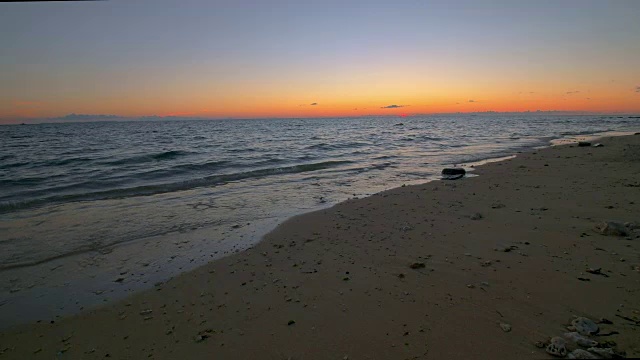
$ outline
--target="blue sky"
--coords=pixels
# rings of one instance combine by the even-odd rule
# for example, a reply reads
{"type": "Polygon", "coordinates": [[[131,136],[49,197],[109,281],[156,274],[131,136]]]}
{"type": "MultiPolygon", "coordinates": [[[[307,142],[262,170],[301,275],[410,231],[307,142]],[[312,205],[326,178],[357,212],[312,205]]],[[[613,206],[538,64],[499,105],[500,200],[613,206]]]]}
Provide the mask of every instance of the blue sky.
{"type": "MultiPolygon", "coordinates": [[[[640,1],[345,1],[142,1],[113,0],[96,2],[12,3],[0,4],[0,42],[2,46],[0,86],[0,117],[19,116],[15,102],[41,104],[33,116],[54,116],[77,111],[113,112],[142,115],[153,111],[152,102],[164,104],[178,98],[172,105],[176,112],[208,106],[233,113],[240,104],[254,104],[258,113],[267,107],[256,99],[265,98],[282,103],[284,114],[295,101],[309,102],[319,98],[338,104],[340,99],[331,98],[330,89],[345,89],[343,94],[355,98],[346,108],[388,97],[392,104],[439,96],[479,96],[465,80],[487,87],[489,93],[504,97],[507,91],[516,91],[515,78],[526,92],[528,82],[539,91],[543,88],[606,87],[605,81],[628,81],[627,90],[640,84],[637,62],[640,55],[640,1]],[[367,89],[378,85],[386,90],[374,95],[367,89]],[[300,92],[309,93],[309,99],[294,98],[300,92]],[[373,81],[367,74],[380,74],[380,82],[373,81]],[[456,85],[458,90],[441,87],[447,83],[456,85]]],[[[616,106],[632,109],[631,96],[616,106]]],[[[160,106],[166,114],[173,110],[160,106]]]]}

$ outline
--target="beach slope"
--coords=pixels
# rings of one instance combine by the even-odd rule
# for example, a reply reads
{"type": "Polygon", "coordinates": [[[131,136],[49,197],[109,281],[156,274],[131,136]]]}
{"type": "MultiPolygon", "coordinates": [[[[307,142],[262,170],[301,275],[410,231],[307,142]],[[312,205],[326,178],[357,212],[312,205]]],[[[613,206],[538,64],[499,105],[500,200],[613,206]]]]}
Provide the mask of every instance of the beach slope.
{"type": "Polygon", "coordinates": [[[180,359],[426,359],[514,359],[551,357],[539,345],[553,336],[561,336],[576,315],[607,322],[599,324],[601,336],[590,337],[599,342],[607,341],[628,356],[640,357],[640,231],[628,225],[623,236],[601,234],[595,227],[605,221],[640,224],[640,135],[601,139],[602,147],[558,146],[521,154],[513,159],[481,166],[472,171],[479,176],[398,188],[363,199],[348,200],[329,209],[294,217],[278,227],[254,248],[214,262],[117,303],[54,322],[44,319],[41,323],[16,327],[0,334],[0,359],[52,358],[87,359],[180,359]]]}

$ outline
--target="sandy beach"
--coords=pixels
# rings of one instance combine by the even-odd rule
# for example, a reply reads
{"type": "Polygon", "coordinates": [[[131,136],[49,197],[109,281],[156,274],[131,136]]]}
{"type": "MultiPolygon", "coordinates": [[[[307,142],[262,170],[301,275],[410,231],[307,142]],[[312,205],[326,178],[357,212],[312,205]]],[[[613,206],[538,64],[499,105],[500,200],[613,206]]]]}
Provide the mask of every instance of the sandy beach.
{"type": "MultiPolygon", "coordinates": [[[[0,334],[0,359],[143,359],[438,359],[529,359],[550,358],[542,346],[552,337],[563,336],[574,317],[585,317],[599,323],[599,333],[590,338],[628,357],[640,357],[640,231],[632,224],[640,224],[640,135],[600,139],[601,147],[557,146],[520,154],[514,159],[469,169],[476,176],[398,188],[361,199],[349,200],[327,209],[295,217],[280,225],[255,247],[211,263],[111,305],[53,322],[49,319],[12,328],[0,334]],[[601,234],[594,228],[606,221],[629,223],[623,236],[601,234]]],[[[569,352],[578,347],[568,343],[569,352]]]]}

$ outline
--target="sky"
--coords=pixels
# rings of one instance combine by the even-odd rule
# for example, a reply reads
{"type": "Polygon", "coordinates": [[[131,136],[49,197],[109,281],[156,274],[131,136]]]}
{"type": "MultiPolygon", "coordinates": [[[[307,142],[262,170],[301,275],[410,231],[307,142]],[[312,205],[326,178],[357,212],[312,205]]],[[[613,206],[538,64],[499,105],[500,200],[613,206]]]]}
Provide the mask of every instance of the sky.
{"type": "Polygon", "coordinates": [[[129,117],[164,116],[220,118],[358,116],[490,111],[560,110],[564,111],[640,113],[640,0],[434,1],[361,1],[129,0],[112,0],[92,2],[0,3],[0,124],[31,118],[57,118],[72,114],[99,114],[129,117]]]}

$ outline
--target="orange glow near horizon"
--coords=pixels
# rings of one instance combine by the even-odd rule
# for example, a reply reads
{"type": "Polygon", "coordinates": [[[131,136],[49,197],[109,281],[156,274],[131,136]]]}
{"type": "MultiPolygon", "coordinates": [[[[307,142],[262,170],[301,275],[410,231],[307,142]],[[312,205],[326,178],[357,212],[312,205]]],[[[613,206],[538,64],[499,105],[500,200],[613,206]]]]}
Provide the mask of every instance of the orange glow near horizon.
{"type": "Polygon", "coordinates": [[[536,91],[503,93],[486,91],[485,93],[476,92],[465,95],[449,96],[442,94],[412,94],[391,96],[370,94],[366,97],[348,96],[333,98],[326,96],[319,96],[303,99],[295,97],[279,98],[274,95],[267,97],[258,96],[235,98],[230,97],[220,101],[208,101],[206,95],[172,101],[168,99],[135,99],[118,101],[113,99],[87,101],[79,103],[72,101],[49,102],[34,100],[17,100],[0,114],[0,119],[12,119],[60,117],[71,113],[84,114],[113,114],[124,117],[159,116],[217,118],[338,117],[374,115],[408,115],[423,114],[496,111],[501,112],[547,111],[551,110],[576,112],[623,113],[640,113],[640,93],[629,90],[625,92],[612,90],[595,92],[569,91],[546,94],[536,91]]]}
{"type": "Polygon", "coordinates": [[[9,122],[13,119],[61,117],[71,113],[82,114],[110,114],[126,117],[161,116],[217,118],[340,117],[379,115],[423,114],[494,111],[498,112],[549,111],[593,112],[606,113],[640,113],[640,93],[629,83],[606,82],[574,85],[568,82],[551,81],[532,83],[525,81],[515,84],[488,84],[483,78],[477,78],[469,84],[435,78],[430,82],[418,78],[413,82],[408,80],[408,76],[401,77],[402,81],[387,77],[380,77],[381,82],[374,81],[360,82],[362,78],[345,76],[341,81],[341,86],[332,87],[330,83],[321,84],[318,80],[307,85],[293,82],[289,84],[275,83],[237,84],[233,86],[220,86],[224,91],[208,84],[165,84],[160,88],[148,87],[145,92],[130,88],[122,90],[122,94],[80,94],[74,97],[63,97],[49,96],[0,100],[0,121],[9,122]]]}

